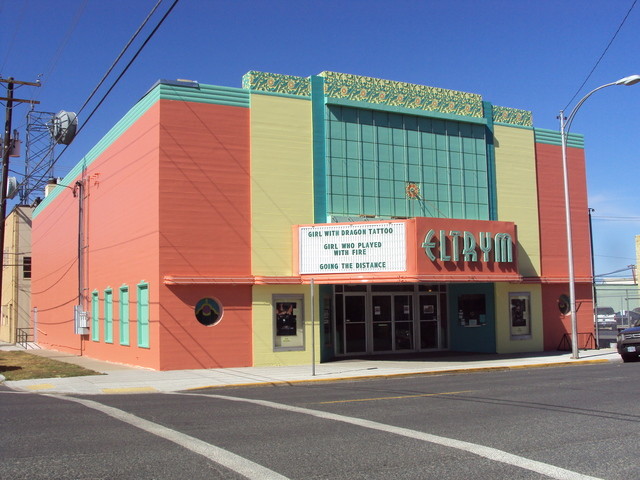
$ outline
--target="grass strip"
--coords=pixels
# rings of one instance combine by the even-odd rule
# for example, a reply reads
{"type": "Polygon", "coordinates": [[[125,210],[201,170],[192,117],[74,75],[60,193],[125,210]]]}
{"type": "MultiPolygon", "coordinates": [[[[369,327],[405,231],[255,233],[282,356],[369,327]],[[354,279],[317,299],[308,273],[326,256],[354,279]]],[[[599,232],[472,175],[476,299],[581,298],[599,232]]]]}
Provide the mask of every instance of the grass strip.
{"type": "Polygon", "coordinates": [[[51,359],[21,351],[0,351],[0,374],[4,376],[7,381],[48,378],[58,378],[91,375],[99,375],[100,373],[73,364],[51,359]]]}

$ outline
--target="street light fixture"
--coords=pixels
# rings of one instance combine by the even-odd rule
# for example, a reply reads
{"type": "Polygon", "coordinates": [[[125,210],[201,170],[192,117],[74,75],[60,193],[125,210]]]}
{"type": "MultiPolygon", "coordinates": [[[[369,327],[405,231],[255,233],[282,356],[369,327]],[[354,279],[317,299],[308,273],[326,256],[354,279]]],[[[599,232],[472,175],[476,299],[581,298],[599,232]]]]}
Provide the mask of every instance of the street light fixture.
{"type": "Polygon", "coordinates": [[[584,102],[595,92],[609,86],[620,85],[630,86],[640,82],[640,75],[631,75],[610,83],[605,84],[593,90],[583,97],[575,106],[566,119],[564,115],[564,110],[561,110],[559,115],[562,151],[566,225],[569,281],[569,288],[571,324],[571,332],[572,358],[579,359],[578,347],[577,332],[576,304],[575,299],[575,281],[573,255],[571,219],[569,195],[567,158],[567,139],[569,130],[572,122],[577,112],[584,102]]]}

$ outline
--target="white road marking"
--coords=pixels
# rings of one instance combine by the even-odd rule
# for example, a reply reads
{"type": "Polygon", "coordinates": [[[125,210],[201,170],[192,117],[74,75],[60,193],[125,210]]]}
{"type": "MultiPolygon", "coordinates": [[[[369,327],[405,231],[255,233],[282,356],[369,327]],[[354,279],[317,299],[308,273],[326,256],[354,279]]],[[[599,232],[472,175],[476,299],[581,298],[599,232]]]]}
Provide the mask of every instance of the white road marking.
{"type": "Polygon", "coordinates": [[[116,419],[175,443],[193,452],[201,455],[252,480],[272,479],[277,480],[288,480],[288,478],[278,473],[242,457],[198,439],[136,416],[116,408],[110,407],[94,401],[60,395],[46,394],[47,396],[78,403],[106,414],[116,419]]]}
{"type": "Polygon", "coordinates": [[[179,395],[201,396],[239,402],[245,402],[281,410],[314,416],[323,419],[332,420],[380,431],[391,433],[472,453],[485,458],[517,467],[541,474],[554,479],[563,480],[601,480],[601,479],[523,457],[490,447],[426,433],[367,420],[299,407],[262,400],[250,399],[220,395],[211,395],[196,393],[174,393],[179,395]]]}

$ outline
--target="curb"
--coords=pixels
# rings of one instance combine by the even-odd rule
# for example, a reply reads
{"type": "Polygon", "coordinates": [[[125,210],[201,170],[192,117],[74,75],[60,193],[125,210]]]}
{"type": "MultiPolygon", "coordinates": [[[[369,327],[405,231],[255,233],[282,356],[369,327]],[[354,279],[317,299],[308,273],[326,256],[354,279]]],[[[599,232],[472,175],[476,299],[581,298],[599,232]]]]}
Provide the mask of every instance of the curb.
{"type": "Polygon", "coordinates": [[[607,359],[594,359],[592,360],[584,360],[568,361],[553,363],[543,363],[524,365],[462,368],[451,369],[432,371],[422,371],[360,376],[351,377],[316,378],[300,380],[289,380],[236,384],[203,386],[187,388],[181,391],[195,391],[205,389],[214,389],[240,387],[271,386],[311,383],[366,380],[394,378],[416,376],[424,376],[447,375],[496,371],[504,371],[526,369],[560,367],[576,365],[599,364],[612,362],[607,359]]]}

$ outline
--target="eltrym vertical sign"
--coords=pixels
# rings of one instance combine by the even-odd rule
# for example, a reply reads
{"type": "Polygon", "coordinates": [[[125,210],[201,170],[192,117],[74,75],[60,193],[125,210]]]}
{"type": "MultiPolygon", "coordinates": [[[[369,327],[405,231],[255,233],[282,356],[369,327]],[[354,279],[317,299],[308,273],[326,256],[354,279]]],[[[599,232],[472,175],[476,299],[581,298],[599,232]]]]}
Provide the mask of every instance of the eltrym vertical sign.
{"type": "Polygon", "coordinates": [[[404,222],[383,223],[335,224],[299,227],[299,268],[300,274],[390,272],[402,272],[406,270],[406,226],[404,222]]]}

